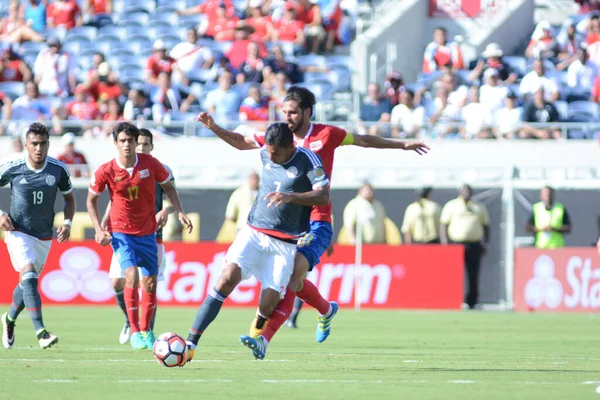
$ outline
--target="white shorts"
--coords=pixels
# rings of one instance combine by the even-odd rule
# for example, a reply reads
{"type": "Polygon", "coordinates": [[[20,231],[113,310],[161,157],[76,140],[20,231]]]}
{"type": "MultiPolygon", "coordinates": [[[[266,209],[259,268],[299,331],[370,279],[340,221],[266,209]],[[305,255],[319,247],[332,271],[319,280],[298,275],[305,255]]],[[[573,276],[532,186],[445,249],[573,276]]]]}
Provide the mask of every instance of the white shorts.
{"type": "Polygon", "coordinates": [[[26,266],[32,264],[39,275],[45,264],[52,244],[52,240],[42,240],[18,231],[6,231],[4,240],[7,246],[13,268],[18,272],[26,266]]]}
{"type": "MultiPolygon", "coordinates": [[[[163,243],[157,243],[158,251],[158,262],[159,266],[158,275],[158,281],[164,281],[164,272],[166,268],[166,257],[164,257],[165,247],[163,243]]],[[[109,273],[109,278],[114,279],[125,278],[125,271],[122,270],[118,261],[114,253],[113,253],[110,266],[109,273]]],[[[138,268],[139,275],[141,278],[141,268],[138,268]]]]}
{"type": "Polygon", "coordinates": [[[243,279],[248,279],[252,274],[261,284],[263,289],[268,288],[272,289],[280,293],[281,299],[285,295],[285,291],[293,271],[296,248],[296,244],[289,243],[273,238],[247,226],[239,231],[234,241],[228,250],[226,257],[226,262],[237,264],[242,270],[243,279]]]}

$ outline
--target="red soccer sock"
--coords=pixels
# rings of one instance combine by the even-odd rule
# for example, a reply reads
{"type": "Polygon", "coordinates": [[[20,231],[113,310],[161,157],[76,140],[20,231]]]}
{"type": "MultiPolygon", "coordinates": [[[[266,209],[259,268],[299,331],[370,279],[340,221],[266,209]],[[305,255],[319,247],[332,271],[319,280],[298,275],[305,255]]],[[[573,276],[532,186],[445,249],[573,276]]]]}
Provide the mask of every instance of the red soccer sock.
{"type": "Polygon", "coordinates": [[[139,320],[139,294],[137,288],[130,288],[125,285],[124,292],[124,299],[126,307],[127,314],[130,325],[130,331],[132,334],[140,331],[139,320]]]}
{"type": "Polygon", "coordinates": [[[310,280],[304,279],[304,285],[302,290],[296,293],[298,297],[317,310],[321,315],[325,315],[329,312],[330,308],[330,303],[326,299],[322,297],[317,288],[310,280]]]}
{"type": "Polygon", "coordinates": [[[292,311],[295,297],[296,297],[294,292],[288,289],[284,297],[280,302],[269,319],[261,335],[270,342],[277,331],[278,331],[288,318],[292,311]]]}
{"type": "Polygon", "coordinates": [[[142,290],[141,312],[140,325],[140,331],[150,331],[150,325],[154,315],[157,303],[156,293],[152,293],[142,290]]]}

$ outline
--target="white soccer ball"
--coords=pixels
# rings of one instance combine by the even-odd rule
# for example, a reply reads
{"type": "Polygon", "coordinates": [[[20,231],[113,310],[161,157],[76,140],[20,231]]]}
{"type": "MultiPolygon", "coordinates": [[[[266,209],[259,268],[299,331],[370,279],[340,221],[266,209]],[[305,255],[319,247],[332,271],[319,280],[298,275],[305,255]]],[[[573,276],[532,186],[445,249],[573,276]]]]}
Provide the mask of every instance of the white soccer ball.
{"type": "Polygon", "coordinates": [[[154,356],[158,363],[167,367],[171,367],[182,366],[187,358],[187,348],[185,340],[177,334],[172,332],[168,332],[160,335],[157,339],[153,347],[154,356]]]}

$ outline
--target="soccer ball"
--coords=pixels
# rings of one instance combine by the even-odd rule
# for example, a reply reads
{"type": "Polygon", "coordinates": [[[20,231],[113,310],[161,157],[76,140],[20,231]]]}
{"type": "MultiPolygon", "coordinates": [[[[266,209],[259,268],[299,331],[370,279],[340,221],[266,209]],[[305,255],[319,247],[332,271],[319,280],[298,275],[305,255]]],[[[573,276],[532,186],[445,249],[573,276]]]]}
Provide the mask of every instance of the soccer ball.
{"type": "Polygon", "coordinates": [[[187,357],[187,348],[185,340],[177,334],[172,332],[168,332],[160,335],[157,339],[153,347],[153,354],[158,363],[167,367],[171,367],[182,366],[187,357]]]}

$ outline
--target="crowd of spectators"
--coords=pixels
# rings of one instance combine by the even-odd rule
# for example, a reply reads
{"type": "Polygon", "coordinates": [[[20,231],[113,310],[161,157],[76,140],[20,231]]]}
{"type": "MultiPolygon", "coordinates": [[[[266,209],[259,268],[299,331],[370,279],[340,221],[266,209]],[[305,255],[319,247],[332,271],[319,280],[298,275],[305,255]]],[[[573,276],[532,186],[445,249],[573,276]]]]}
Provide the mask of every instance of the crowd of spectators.
{"type": "Polygon", "coordinates": [[[175,1],[149,0],[10,0],[5,18],[0,19],[0,42],[4,50],[0,62],[0,98],[4,123],[18,132],[17,124],[9,121],[30,120],[52,121],[54,134],[69,132],[90,137],[105,137],[115,122],[123,120],[142,120],[157,124],[188,120],[201,110],[209,110],[221,121],[266,121],[277,117],[281,101],[287,87],[304,81],[306,72],[326,77],[331,68],[323,61],[336,45],[348,44],[349,20],[342,9],[343,0],[179,0],[175,1]],[[316,57],[320,62],[300,63],[297,57],[316,57]],[[80,121],[74,124],[58,124],[62,120],[80,121]]]}

